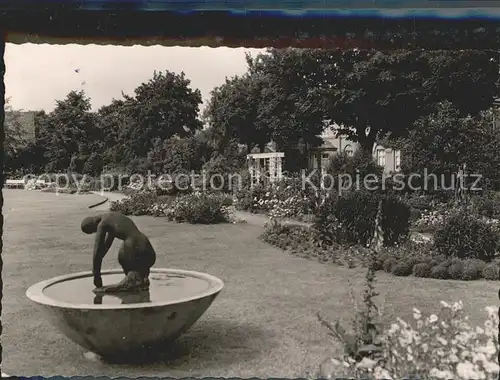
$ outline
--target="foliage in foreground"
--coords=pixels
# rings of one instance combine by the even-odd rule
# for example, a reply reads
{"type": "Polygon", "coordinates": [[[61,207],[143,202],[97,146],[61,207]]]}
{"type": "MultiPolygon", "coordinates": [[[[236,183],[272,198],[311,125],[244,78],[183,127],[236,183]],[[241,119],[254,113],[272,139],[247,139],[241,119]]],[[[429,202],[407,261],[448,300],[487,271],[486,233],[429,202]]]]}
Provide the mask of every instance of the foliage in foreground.
{"type": "Polygon", "coordinates": [[[348,355],[328,360],[321,368],[319,377],[328,379],[343,377],[356,378],[393,379],[411,378],[426,379],[455,379],[459,380],[480,379],[492,379],[498,376],[499,368],[497,357],[499,347],[497,336],[498,316],[496,307],[485,307],[488,314],[483,326],[471,327],[468,322],[468,317],[464,314],[462,301],[451,304],[441,300],[441,308],[436,314],[424,315],[417,309],[413,309],[414,321],[410,322],[399,319],[383,332],[382,351],[379,357],[368,357],[358,360],[348,355]]]}

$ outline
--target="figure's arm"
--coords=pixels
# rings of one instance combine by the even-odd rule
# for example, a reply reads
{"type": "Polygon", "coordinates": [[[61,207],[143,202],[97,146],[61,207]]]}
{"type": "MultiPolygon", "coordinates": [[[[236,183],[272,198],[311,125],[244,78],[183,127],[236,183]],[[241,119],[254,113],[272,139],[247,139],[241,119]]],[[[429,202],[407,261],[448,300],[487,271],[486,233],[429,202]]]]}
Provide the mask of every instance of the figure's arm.
{"type": "Polygon", "coordinates": [[[94,284],[97,288],[102,287],[102,283],[101,272],[102,261],[104,257],[107,252],[105,245],[106,230],[104,229],[102,225],[99,225],[96,232],[96,237],[94,246],[93,259],[93,268],[94,284]]]}
{"type": "Polygon", "coordinates": [[[104,257],[111,247],[115,237],[114,236],[114,235],[109,232],[108,232],[105,239],[104,248],[104,252],[103,257],[104,257]]]}

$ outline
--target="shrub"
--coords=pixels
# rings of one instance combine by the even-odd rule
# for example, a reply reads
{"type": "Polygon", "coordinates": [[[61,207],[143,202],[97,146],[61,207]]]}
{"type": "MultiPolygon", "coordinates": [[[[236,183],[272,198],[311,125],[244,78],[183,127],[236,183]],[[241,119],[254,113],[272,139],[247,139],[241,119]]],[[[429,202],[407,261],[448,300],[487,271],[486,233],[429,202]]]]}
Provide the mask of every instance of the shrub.
{"type": "Polygon", "coordinates": [[[451,263],[448,268],[448,271],[451,279],[457,280],[461,280],[463,278],[464,268],[464,260],[458,259],[453,259],[451,263]]]}
{"type": "Polygon", "coordinates": [[[438,230],[435,236],[435,246],[438,252],[450,257],[465,258],[476,258],[485,261],[491,261],[497,249],[499,240],[499,235],[496,229],[484,221],[463,211],[449,217],[446,221],[442,229],[438,230]]]}
{"type": "Polygon", "coordinates": [[[489,280],[498,281],[500,276],[499,275],[499,264],[497,263],[488,263],[484,268],[482,272],[482,277],[487,280],[489,280]]]}
{"type": "Polygon", "coordinates": [[[292,250],[293,252],[304,251],[310,251],[314,246],[314,241],[313,243],[314,236],[309,228],[301,226],[281,223],[276,220],[272,220],[270,223],[266,224],[264,232],[259,238],[265,242],[283,250],[292,250]]]}
{"type": "Polygon", "coordinates": [[[377,212],[378,200],[374,193],[363,191],[353,191],[339,198],[334,206],[335,214],[342,227],[341,236],[337,237],[344,243],[358,243],[362,245],[367,245],[373,236],[374,230],[374,223],[377,212]]]}
{"type": "Polygon", "coordinates": [[[384,262],[390,258],[393,257],[391,254],[386,252],[379,255],[379,257],[373,262],[373,266],[375,271],[384,270],[384,262]]]}
{"type": "MultiPolygon", "coordinates": [[[[358,174],[360,178],[364,178],[369,175],[373,175],[377,179],[377,183],[380,184],[383,172],[383,168],[376,163],[372,156],[361,150],[356,150],[352,157],[344,153],[340,153],[333,156],[326,170],[334,179],[340,179],[342,174],[348,174],[351,178],[355,178],[358,174]]],[[[339,189],[339,183],[334,183],[335,187],[339,189]]]]}
{"type": "Polygon", "coordinates": [[[219,191],[230,192],[234,188],[233,185],[238,185],[232,183],[235,176],[234,175],[239,169],[239,163],[235,159],[231,159],[222,155],[218,155],[216,154],[208,161],[204,164],[202,169],[205,173],[205,179],[208,183],[204,184],[210,187],[210,189],[219,191]]]}
{"type": "Polygon", "coordinates": [[[420,212],[428,210],[431,206],[432,198],[430,195],[416,194],[411,194],[406,198],[406,202],[412,209],[420,211],[420,212]]]}
{"type": "Polygon", "coordinates": [[[89,191],[99,191],[103,190],[103,183],[101,179],[87,177],[85,183],[85,184],[88,188],[89,191]]]}
{"type": "Polygon", "coordinates": [[[315,204],[315,196],[310,189],[302,189],[301,178],[288,178],[286,177],[277,182],[271,183],[266,185],[258,184],[251,188],[242,189],[235,192],[237,209],[253,212],[263,212],[274,218],[290,218],[301,219],[308,215],[312,214],[315,204]]]}
{"type": "Polygon", "coordinates": [[[365,246],[369,243],[373,236],[379,199],[383,199],[383,209],[382,226],[384,233],[384,245],[390,246],[400,242],[408,236],[409,228],[410,212],[408,206],[393,196],[382,197],[376,193],[365,191],[352,191],[338,198],[331,197],[316,211],[314,222],[314,227],[325,235],[325,240],[335,240],[340,243],[359,244],[365,246]]]}
{"type": "Polygon", "coordinates": [[[383,268],[385,272],[391,273],[392,272],[392,268],[398,264],[398,260],[394,257],[388,257],[383,263],[383,268]]]}
{"type": "Polygon", "coordinates": [[[421,277],[423,278],[430,277],[430,271],[432,267],[429,263],[419,263],[413,266],[412,274],[416,277],[421,277]]]}
{"type": "Polygon", "coordinates": [[[313,227],[317,232],[321,246],[326,247],[341,241],[341,235],[342,231],[340,223],[335,213],[336,202],[334,198],[329,198],[320,206],[316,210],[313,222],[313,227]]]}
{"type": "Polygon", "coordinates": [[[441,263],[431,268],[430,275],[431,278],[438,279],[448,279],[449,277],[448,267],[445,263],[441,263]]]}
{"type": "Polygon", "coordinates": [[[386,197],[386,198],[383,204],[383,212],[382,225],[384,232],[384,244],[390,246],[398,243],[408,236],[409,232],[411,212],[409,208],[405,203],[394,197],[386,197]]]}
{"type": "Polygon", "coordinates": [[[263,199],[266,193],[266,189],[261,184],[257,184],[251,188],[246,188],[236,191],[236,200],[235,207],[240,210],[251,212],[268,211],[263,209],[259,203],[259,200],[263,199]]]}
{"type": "Polygon", "coordinates": [[[464,267],[463,271],[462,280],[469,281],[480,279],[482,277],[482,273],[487,264],[484,262],[478,259],[471,259],[469,260],[465,260],[464,263],[464,267]]]}
{"type": "Polygon", "coordinates": [[[446,256],[442,255],[438,255],[436,256],[432,256],[429,261],[429,264],[433,267],[440,264],[444,263],[448,258],[446,256]]]}
{"type": "Polygon", "coordinates": [[[473,196],[471,200],[472,205],[474,210],[478,215],[490,218],[500,219],[500,194],[496,192],[485,192],[484,194],[480,195],[473,196]]]}
{"type": "Polygon", "coordinates": [[[168,219],[179,223],[184,222],[195,224],[214,224],[228,222],[230,221],[230,217],[228,209],[224,204],[226,197],[218,194],[192,193],[193,194],[178,195],[164,211],[168,219]]]}
{"type": "Polygon", "coordinates": [[[394,265],[391,269],[391,273],[395,275],[396,276],[408,276],[412,274],[413,268],[415,264],[413,261],[409,260],[404,260],[394,265]]]}
{"type": "Polygon", "coordinates": [[[101,188],[98,190],[104,189],[108,191],[116,191],[121,189],[129,184],[129,180],[128,176],[124,174],[114,173],[103,173],[99,182],[101,188]]]}
{"type": "Polygon", "coordinates": [[[136,216],[143,215],[151,215],[151,210],[153,206],[158,202],[158,198],[155,192],[151,191],[142,191],[131,194],[129,198],[126,198],[120,201],[111,202],[110,211],[119,212],[125,215],[132,215],[136,216]]]}

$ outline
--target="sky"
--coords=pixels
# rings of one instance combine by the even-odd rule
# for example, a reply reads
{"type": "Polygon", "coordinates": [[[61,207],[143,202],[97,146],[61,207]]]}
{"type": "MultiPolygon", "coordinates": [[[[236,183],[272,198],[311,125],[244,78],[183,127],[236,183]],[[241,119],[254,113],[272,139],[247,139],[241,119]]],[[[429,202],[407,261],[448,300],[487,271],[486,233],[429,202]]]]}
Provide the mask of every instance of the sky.
{"type": "Polygon", "coordinates": [[[121,91],[131,95],[136,87],[152,78],[154,70],[160,71],[169,70],[180,74],[182,70],[191,81],[191,87],[200,89],[205,105],[210,96],[210,91],[225,82],[225,78],[244,73],[246,69],[245,52],[255,55],[264,50],[243,48],[175,47],[151,46],[134,46],[130,47],[91,45],[6,44],[5,62],[6,66],[5,82],[6,86],[6,97],[10,99],[10,104],[15,110],[43,110],[50,112],[55,106],[55,101],[64,99],[71,90],[84,90],[91,100],[93,110],[110,103],[113,98],[121,98],[121,91]]]}

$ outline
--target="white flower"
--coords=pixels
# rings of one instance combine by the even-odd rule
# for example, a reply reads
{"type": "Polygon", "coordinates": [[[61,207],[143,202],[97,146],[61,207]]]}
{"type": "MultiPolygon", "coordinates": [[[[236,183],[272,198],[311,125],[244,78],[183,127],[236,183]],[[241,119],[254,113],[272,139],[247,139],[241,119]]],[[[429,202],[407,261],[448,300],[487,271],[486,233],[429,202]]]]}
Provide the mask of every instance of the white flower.
{"type": "Polygon", "coordinates": [[[392,323],[390,328],[387,332],[388,334],[393,335],[400,330],[400,328],[398,324],[394,323],[392,323]]]}
{"type": "Polygon", "coordinates": [[[436,338],[439,343],[444,346],[446,346],[448,343],[445,339],[441,337],[438,337],[436,338]]]}
{"type": "Polygon", "coordinates": [[[415,308],[413,308],[413,316],[415,320],[419,320],[421,318],[421,314],[420,310],[419,310],[415,308]]]}
{"type": "Polygon", "coordinates": [[[441,302],[440,300],[440,304],[445,308],[451,308],[452,306],[446,302],[442,300],[441,302]]]}
{"type": "Polygon", "coordinates": [[[447,379],[445,380],[453,379],[454,377],[453,373],[452,373],[449,371],[443,371],[436,368],[432,368],[429,372],[429,376],[440,379],[447,379]]]}
{"type": "Polygon", "coordinates": [[[453,304],[452,309],[454,312],[458,312],[456,311],[462,310],[463,306],[463,305],[462,301],[458,301],[453,304]]]}
{"type": "Polygon", "coordinates": [[[379,366],[377,366],[374,371],[373,375],[375,379],[380,380],[392,380],[393,378],[389,372],[385,369],[379,366]]]}
{"type": "Polygon", "coordinates": [[[485,346],[480,346],[482,347],[477,348],[477,352],[483,353],[487,355],[496,355],[497,353],[497,349],[495,343],[494,344],[493,340],[489,339],[485,346]]]}
{"type": "Polygon", "coordinates": [[[498,308],[493,306],[489,306],[485,307],[485,309],[487,312],[489,317],[498,317],[498,308]]]}
{"type": "Polygon", "coordinates": [[[491,320],[486,320],[484,323],[485,329],[491,329],[493,328],[493,324],[491,320]]]}
{"type": "Polygon", "coordinates": [[[376,361],[366,357],[362,359],[361,362],[357,363],[356,367],[358,368],[369,369],[373,369],[377,363],[376,361]]]}
{"type": "Polygon", "coordinates": [[[430,315],[429,319],[428,319],[430,323],[434,323],[438,321],[438,316],[435,314],[431,314],[433,315],[430,315]]]}
{"type": "Polygon", "coordinates": [[[402,325],[404,328],[408,328],[408,324],[405,321],[398,317],[397,319],[398,323],[402,325]]]}
{"type": "Polygon", "coordinates": [[[498,364],[499,363],[487,361],[489,362],[487,362],[483,363],[484,368],[487,373],[492,374],[496,374],[499,372],[500,368],[498,364]]]}
{"type": "Polygon", "coordinates": [[[473,364],[467,361],[459,363],[458,364],[456,368],[456,371],[459,376],[465,379],[477,379],[477,375],[473,364]]]}

